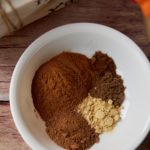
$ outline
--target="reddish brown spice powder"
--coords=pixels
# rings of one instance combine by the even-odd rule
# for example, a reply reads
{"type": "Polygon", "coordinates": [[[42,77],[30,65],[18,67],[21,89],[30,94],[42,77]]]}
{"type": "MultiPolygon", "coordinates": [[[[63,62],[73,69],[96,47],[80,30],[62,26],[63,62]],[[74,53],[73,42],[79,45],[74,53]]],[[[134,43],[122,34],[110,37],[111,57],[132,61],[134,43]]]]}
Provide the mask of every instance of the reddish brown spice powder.
{"type": "Polygon", "coordinates": [[[33,80],[32,87],[32,93],[34,104],[41,116],[45,121],[55,114],[55,112],[60,111],[74,110],[74,109],[82,100],[82,99],[86,97],[91,86],[92,79],[91,76],[89,69],[89,59],[83,55],[74,53],[64,52],[59,55],[53,58],[49,61],[41,66],[36,73],[33,80]]]}

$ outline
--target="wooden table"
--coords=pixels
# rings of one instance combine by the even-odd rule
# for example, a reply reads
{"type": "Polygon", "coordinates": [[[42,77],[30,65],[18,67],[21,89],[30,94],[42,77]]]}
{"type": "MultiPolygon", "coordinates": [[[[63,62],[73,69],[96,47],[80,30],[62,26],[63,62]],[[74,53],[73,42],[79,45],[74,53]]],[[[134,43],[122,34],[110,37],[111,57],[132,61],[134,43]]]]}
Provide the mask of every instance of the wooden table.
{"type": "MultiPolygon", "coordinates": [[[[45,32],[57,26],[69,23],[80,22],[92,22],[107,25],[116,29],[122,32],[127,35],[137,43],[143,50],[146,55],[150,60],[150,45],[147,39],[144,28],[143,19],[138,7],[129,0],[114,0],[110,1],[106,0],[79,0],[79,3],[72,4],[64,8],[57,12],[55,12],[44,18],[29,25],[9,36],[0,39],[0,150],[26,150],[30,149],[22,139],[17,131],[11,116],[9,104],[8,100],[9,86],[10,81],[13,69],[20,56],[29,44],[39,36],[45,32]],[[5,99],[5,102],[1,101],[5,99]]],[[[138,150],[150,150],[150,133],[140,146],[139,146],[138,150]]]]}

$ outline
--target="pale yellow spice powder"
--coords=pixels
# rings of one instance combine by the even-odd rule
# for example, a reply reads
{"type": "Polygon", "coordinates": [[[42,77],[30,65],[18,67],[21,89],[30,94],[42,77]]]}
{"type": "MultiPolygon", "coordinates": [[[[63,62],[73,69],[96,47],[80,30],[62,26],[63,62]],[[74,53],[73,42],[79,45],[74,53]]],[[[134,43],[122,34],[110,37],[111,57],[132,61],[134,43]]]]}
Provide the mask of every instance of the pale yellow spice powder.
{"type": "Polygon", "coordinates": [[[94,98],[89,95],[89,96],[84,99],[82,103],[78,105],[77,110],[78,112],[82,114],[82,115],[88,122],[91,126],[93,128],[95,128],[96,133],[100,133],[99,134],[104,132],[111,131],[119,120],[120,118],[120,107],[118,106],[114,106],[112,100],[104,101],[102,99],[98,98],[94,98]]]}

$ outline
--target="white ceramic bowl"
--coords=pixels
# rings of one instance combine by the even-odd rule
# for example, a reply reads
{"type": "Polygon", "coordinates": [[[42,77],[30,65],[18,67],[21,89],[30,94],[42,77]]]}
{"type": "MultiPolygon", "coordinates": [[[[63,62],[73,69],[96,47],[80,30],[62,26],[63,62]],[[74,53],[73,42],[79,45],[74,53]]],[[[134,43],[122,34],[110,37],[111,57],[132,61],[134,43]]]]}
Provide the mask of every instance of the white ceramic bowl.
{"type": "Polygon", "coordinates": [[[117,66],[117,70],[123,77],[126,88],[126,98],[124,104],[124,108],[122,111],[122,119],[112,132],[101,135],[100,143],[94,145],[90,150],[133,150],[140,144],[148,132],[150,127],[150,66],[148,61],[138,46],[131,40],[120,32],[105,26],[96,24],[86,23],[79,23],[75,24],[71,24],[56,28],[46,33],[33,42],[25,51],[19,60],[15,68],[12,78],[10,88],[10,105],[14,121],[22,137],[31,148],[37,150],[60,150],[61,148],[51,141],[45,131],[45,127],[43,122],[34,110],[31,94],[31,85],[34,74],[39,66],[57,54],[65,50],[82,53],[90,57],[94,54],[95,50],[100,50],[113,58],[117,66]]]}

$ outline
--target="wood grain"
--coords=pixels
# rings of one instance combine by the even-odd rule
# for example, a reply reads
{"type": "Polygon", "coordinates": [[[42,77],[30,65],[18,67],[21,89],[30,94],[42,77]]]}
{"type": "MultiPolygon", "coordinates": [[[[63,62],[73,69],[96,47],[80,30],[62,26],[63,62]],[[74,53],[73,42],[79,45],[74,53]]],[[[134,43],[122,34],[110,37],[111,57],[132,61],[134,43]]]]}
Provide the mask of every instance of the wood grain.
{"type": "MultiPolygon", "coordinates": [[[[15,32],[11,35],[0,39],[0,100],[4,100],[8,101],[9,86],[12,72],[18,60],[21,55],[31,42],[45,32],[55,27],[69,23],[82,22],[90,22],[103,24],[114,28],[124,33],[132,39],[142,48],[144,53],[150,58],[150,44],[146,36],[143,20],[143,18],[139,9],[136,5],[129,0],[115,0],[111,1],[103,0],[79,0],[78,3],[72,4],[64,8],[57,12],[55,12],[25,27],[20,30],[15,32]]],[[[28,150],[28,147],[23,141],[16,129],[12,120],[10,112],[9,103],[7,102],[0,102],[0,150],[28,150]]],[[[150,150],[150,133],[146,139],[138,149],[139,150],[150,150]]]]}
{"type": "Polygon", "coordinates": [[[30,149],[25,143],[22,139],[20,135],[18,133],[18,131],[17,131],[11,116],[10,111],[9,105],[8,103],[4,103],[2,104],[1,102],[0,107],[0,150],[28,150],[30,149]]]}
{"type": "MultiPolygon", "coordinates": [[[[2,48],[0,45],[0,71],[2,67],[13,67],[17,64],[16,63],[21,55],[25,49],[26,48],[18,48],[20,47],[14,48],[13,46],[8,48],[7,46],[5,49],[4,45],[2,48]]],[[[1,44],[1,39],[0,42],[1,44]]],[[[1,76],[0,79],[1,81],[1,76]]]]}
{"type": "Polygon", "coordinates": [[[10,82],[2,82],[4,81],[0,82],[0,101],[8,101],[9,97],[8,95],[9,91],[9,88],[10,82]]]}

